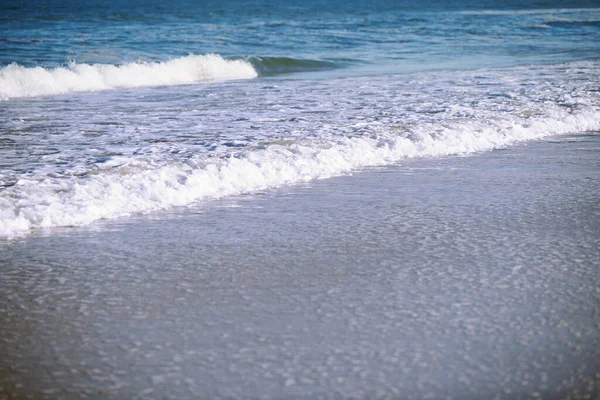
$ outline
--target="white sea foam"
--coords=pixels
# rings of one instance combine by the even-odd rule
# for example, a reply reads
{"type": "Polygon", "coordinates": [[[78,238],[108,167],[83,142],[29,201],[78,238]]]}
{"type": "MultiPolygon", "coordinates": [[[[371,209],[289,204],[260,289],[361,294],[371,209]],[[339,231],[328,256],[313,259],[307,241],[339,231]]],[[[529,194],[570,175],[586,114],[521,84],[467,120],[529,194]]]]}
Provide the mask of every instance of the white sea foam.
{"type": "Polygon", "coordinates": [[[126,166],[81,177],[46,177],[40,181],[21,180],[17,184],[2,191],[0,198],[0,238],[12,238],[25,234],[35,228],[84,225],[99,219],[111,218],[190,204],[200,200],[245,193],[338,175],[362,167],[395,163],[409,157],[438,156],[479,152],[509,145],[521,141],[552,135],[595,130],[600,130],[600,113],[595,109],[574,113],[558,108],[544,117],[523,119],[504,118],[493,121],[474,121],[439,124],[424,124],[403,135],[380,131],[376,139],[371,137],[342,138],[327,143],[307,141],[303,144],[286,145],[276,144],[239,153],[236,157],[208,159],[201,163],[175,163],[156,168],[136,166],[126,166]]]}
{"type": "Polygon", "coordinates": [[[66,68],[60,68],[48,69],[40,67],[27,68],[16,64],[12,64],[0,69],[0,98],[5,100],[10,98],[29,97],[60,94],[64,93],[113,89],[186,84],[200,82],[239,79],[248,79],[257,77],[257,73],[249,62],[241,60],[226,60],[219,55],[210,54],[206,55],[191,55],[164,62],[148,63],[139,62],[122,65],[96,64],[91,65],[72,63],[66,68]]]}

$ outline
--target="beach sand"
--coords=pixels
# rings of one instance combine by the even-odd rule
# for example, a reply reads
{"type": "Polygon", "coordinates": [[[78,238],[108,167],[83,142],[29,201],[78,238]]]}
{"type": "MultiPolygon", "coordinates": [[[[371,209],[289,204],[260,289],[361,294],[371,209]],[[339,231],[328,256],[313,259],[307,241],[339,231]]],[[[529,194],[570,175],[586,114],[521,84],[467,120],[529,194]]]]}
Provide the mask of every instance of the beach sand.
{"type": "Polygon", "coordinates": [[[0,242],[0,398],[163,398],[451,398],[458,399],[505,398],[598,398],[600,391],[600,133],[547,139],[466,157],[406,160],[398,166],[375,168],[340,177],[148,215],[101,222],[83,228],[60,228],[38,231],[25,238],[0,242]]]}

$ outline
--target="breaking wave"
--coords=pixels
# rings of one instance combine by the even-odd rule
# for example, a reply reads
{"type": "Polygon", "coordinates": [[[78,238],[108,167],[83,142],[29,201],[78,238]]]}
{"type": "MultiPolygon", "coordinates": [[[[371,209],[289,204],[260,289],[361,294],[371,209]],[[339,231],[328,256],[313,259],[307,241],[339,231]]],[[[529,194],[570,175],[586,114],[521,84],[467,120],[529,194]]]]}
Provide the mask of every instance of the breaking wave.
{"type": "Polygon", "coordinates": [[[11,64],[0,69],[0,98],[6,100],[11,98],[30,97],[61,94],[72,92],[95,91],[122,88],[129,88],[189,84],[201,82],[219,81],[256,78],[258,74],[250,62],[240,59],[229,60],[215,54],[206,55],[191,55],[162,62],[149,63],[145,62],[138,62],[121,65],[99,64],[83,64],[71,63],[66,67],[51,68],[35,67],[26,67],[16,64],[11,64]]]}
{"type": "Polygon", "coordinates": [[[299,59],[284,57],[249,57],[245,59],[251,63],[257,72],[262,76],[267,76],[306,71],[315,71],[339,68],[343,65],[334,62],[328,61],[305,59],[299,59]]]}
{"type": "Polygon", "coordinates": [[[523,121],[505,120],[437,125],[426,124],[408,135],[389,132],[375,137],[343,138],[326,143],[309,141],[286,145],[274,144],[242,152],[235,156],[176,163],[154,168],[149,165],[128,165],[80,177],[47,177],[40,181],[22,180],[3,191],[0,200],[0,238],[11,238],[23,235],[36,228],[85,225],[100,219],[113,218],[192,204],[200,200],[217,198],[335,176],[363,167],[397,163],[405,158],[465,154],[498,148],[518,142],[553,135],[596,130],[600,129],[600,113],[589,110],[577,114],[566,111],[555,111],[551,116],[523,121]]]}

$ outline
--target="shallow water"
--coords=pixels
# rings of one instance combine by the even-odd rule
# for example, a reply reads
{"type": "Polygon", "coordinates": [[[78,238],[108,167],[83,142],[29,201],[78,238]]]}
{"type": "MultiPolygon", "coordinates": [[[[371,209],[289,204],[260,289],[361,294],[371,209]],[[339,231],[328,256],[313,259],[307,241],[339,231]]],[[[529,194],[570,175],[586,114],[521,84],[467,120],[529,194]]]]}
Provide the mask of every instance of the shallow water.
{"type": "Polygon", "coordinates": [[[0,4],[0,240],[10,240],[44,228],[89,225],[101,220],[154,212],[220,198],[331,177],[372,166],[393,164],[406,158],[469,154],[555,134],[572,134],[600,129],[599,98],[600,10],[595,1],[548,1],[543,4],[499,1],[433,1],[426,4],[404,1],[290,1],[286,2],[233,0],[224,2],[178,0],[166,6],[164,2],[8,1],[0,4]]]}
{"type": "Polygon", "coordinates": [[[5,397],[65,398],[425,398],[562,398],[599,393],[600,242],[600,134],[557,137],[470,156],[405,161],[398,166],[371,169],[347,176],[211,202],[147,216],[101,222],[84,228],[55,228],[0,244],[2,306],[0,384],[5,397]]]}
{"type": "Polygon", "coordinates": [[[365,167],[390,164],[409,158],[467,154],[552,135],[600,129],[597,61],[556,65],[340,78],[326,80],[263,78],[249,81],[69,94],[40,99],[13,99],[2,104],[2,142],[0,146],[0,237],[11,239],[45,227],[84,225],[106,218],[115,218],[193,204],[198,201],[225,197],[340,175],[365,167]]]}

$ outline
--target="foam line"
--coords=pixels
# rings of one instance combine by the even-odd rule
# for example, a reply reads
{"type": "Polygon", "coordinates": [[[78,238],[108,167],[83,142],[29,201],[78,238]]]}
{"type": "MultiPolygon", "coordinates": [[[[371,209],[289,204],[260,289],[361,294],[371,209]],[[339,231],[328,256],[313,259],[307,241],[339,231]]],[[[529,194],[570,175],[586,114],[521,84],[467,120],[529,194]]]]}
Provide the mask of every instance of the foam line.
{"type": "Polygon", "coordinates": [[[51,227],[85,225],[100,219],[113,218],[191,204],[200,200],[240,194],[338,175],[361,167],[393,164],[409,157],[428,157],[479,152],[507,146],[520,141],[536,139],[551,135],[600,130],[600,113],[593,109],[577,113],[556,109],[547,117],[523,120],[508,118],[495,121],[482,121],[449,125],[423,124],[408,135],[380,132],[377,138],[342,138],[325,144],[313,142],[288,146],[278,144],[246,151],[239,156],[196,163],[177,163],[158,168],[126,166],[83,177],[45,177],[40,181],[22,181],[0,192],[0,238],[12,238],[26,234],[32,229],[51,227]]]}
{"type": "Polygon", "coordinates": [[[6,100],[12,98],[52,95],[74,92],[106,90],[120,88],[128,88],[187,84],[201,82],[256,78],[258,74],[250,63],[244,60],[227,60],[216,54],[192,55],[164,62],[150,63],[132,63],[119,66],[107,64],[82,64],[72,63],[66,68],[60,68],[48,69],[40,67],[27,68],[16,64],[11,64],[0,69],[0,98],[6,100]]]}

